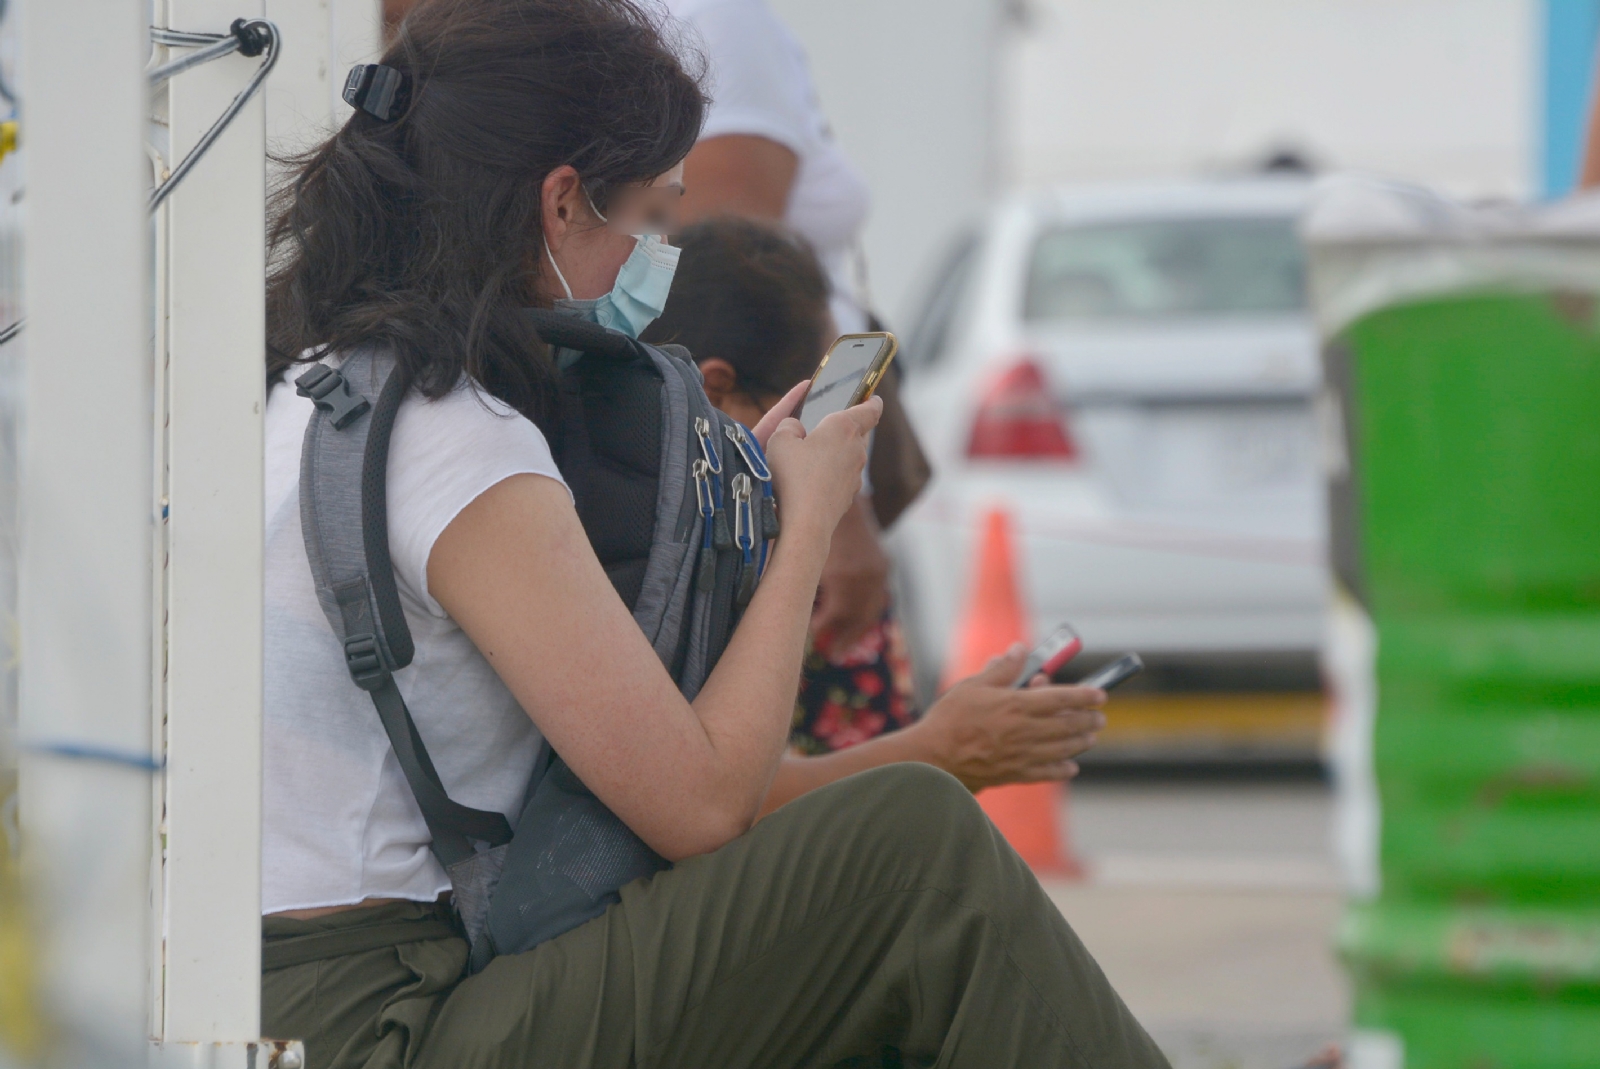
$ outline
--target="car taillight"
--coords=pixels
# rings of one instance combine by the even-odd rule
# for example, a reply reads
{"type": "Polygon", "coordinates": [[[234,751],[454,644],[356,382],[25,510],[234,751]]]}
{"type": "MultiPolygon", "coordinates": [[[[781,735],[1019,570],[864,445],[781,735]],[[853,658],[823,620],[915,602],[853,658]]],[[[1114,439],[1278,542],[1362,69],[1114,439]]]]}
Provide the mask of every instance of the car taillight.
{"type": "Polygon", "coordinates": [[[992,458],[1073,460],[1077,458],[1077,448],[1065,424],[1064,415],[1055,401],[1037,364],[1024,360],[1007,369],[993,382],[980,404],[973,424],[967,454],[974,458],[992,458]]]}

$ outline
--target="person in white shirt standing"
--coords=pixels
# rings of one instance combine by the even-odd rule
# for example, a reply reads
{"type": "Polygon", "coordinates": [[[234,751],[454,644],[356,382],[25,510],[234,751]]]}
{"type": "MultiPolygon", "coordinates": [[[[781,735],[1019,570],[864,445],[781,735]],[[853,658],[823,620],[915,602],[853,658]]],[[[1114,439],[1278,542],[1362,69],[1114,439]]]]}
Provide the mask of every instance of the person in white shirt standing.
{"type": "Polygon", "coordinates": [[[703,48],[710,63],[709,87],[711,106],[698,143],[686,162],[684,210],[686,220],[725,213],[783,223],[806,239],[827,271],[832,285],[831,311],[841,334],[868,330],[869,315],[859,276],[860,237],[870,210],[870,193],[865,178],[835,140],[822,112],[802,46],[762,0],[663,0],[669,12],[690,29],[690,44],[703,48]]]}
{"type": "MultiPolygon", "coordinates": [[[[835,333],[878,329],[865,292],[861,235],[871,206],[868,183],[834,137],[820,105],[804,49],[763,0],[661,0],[686,32],[686,47],[703,50],[708,61],[711,106],[699,140],[686,161],[684,212],[687,221],[730,215],[779,224],[801,236],[811,246],[829,277],[835,333]]],[[[863,492],[835,531],[812,627],[814,646],[801,696],[806,723],[797,725],[796,744],[809,752],[828,752],[839,738],[857,738],[855,730],[825,740],[807,729],[813,711],[832,686],[824,681],[829,665],[858,665],[871,649],[902,649],[899,625],[889,607],[889,561],[879,542],[880,527],[889,526],[925,483],[929,471],[891,383],[884,393],[886,407],[863,492]]],[[[909,675],[901,672],[899,701],[912,706],[909,675]]]]}

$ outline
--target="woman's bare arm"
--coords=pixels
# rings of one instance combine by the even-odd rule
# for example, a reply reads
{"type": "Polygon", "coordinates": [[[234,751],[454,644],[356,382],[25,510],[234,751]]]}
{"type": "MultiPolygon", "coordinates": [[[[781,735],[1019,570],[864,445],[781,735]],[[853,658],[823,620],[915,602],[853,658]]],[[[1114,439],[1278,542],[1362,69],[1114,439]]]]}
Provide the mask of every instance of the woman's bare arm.
{"type": "Polygon", "coordinates": [[[769,443],[769,456],[785,502],[784,527],[766,574],[720,662],[693,704],[686,702],[612,587],[591,548],[565,488],[541,475],[516,475],[491,488],[460,513],[437,539],[428,563],[429,589],[493,665],[519,702],[586,784],[643,839],[666,858],[678,859],[715,849],[747,829],[756,817],[784,748],[811,604],[833,527],[851,498],[879,406],[869,401],[803,439],[797,421],[786,421],[769,443]]]}

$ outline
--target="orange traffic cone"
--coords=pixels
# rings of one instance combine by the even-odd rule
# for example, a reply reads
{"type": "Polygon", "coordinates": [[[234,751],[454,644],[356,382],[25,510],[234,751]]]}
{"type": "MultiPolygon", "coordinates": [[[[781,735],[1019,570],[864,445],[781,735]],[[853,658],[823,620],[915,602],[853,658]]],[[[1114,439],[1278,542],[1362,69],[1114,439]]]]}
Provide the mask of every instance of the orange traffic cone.
{"type": "MultiPolygon", "coordinates": [[[[1010,514],[1001,508],[991,508],[984,516],[967,613],[955,636],[945,678],[946,687],[981,670],[990,658],[1004,653],[1013,642],[1031,643],[1028,615],[1021,599],[1010,514]]],[[[1076,878],[1084,871],[1067,845],[1058,814],[1062,787],[1053,783],[1007,785],[983,790],[978,796],[979,803],[1020,856],[1038,873],[1076,878]]]]}

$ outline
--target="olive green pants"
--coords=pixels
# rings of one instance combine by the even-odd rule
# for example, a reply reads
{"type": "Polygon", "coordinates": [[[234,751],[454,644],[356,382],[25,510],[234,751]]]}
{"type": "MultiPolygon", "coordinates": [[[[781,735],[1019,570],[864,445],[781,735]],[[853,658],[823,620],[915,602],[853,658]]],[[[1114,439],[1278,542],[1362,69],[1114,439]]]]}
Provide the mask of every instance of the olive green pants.
{"type": "Polygon", "coordinates": [[[620,901],[601,917],[524,954],[500,957],[477,976],[463,977],[467,946],[440,923],[438,906],[396,905],[347,912],[317,921],[265,920],[263,1034],[306,1041],[310,1069],[516,1067],[520,1069],[746,1069],[894,1065],[976,1069],[1072,1067],[1164,1067],[1168,1065],[1026,867],[956,780],[925,765],[898,765],[851,777],[789,804],[728,846],[623,889],[620,901]],[[346,952],[305,961],[340,940],[346,952]]]}

